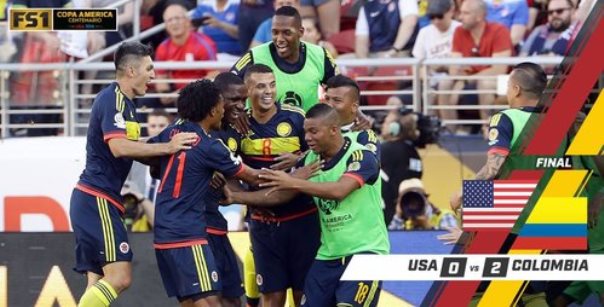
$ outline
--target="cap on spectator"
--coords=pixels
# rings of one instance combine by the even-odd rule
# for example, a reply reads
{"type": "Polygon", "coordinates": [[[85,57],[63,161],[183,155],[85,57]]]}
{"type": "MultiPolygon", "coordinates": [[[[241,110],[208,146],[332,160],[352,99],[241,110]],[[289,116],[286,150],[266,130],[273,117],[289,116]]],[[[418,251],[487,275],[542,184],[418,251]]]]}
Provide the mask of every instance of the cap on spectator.
{"type": "Polygon", "coordinates": [[[426,11],[426,15],[428,16],[435,15],[443,15],[449,11],[451,9],[452,5],[451,0],[429,0],[428,2],[428,6],[426,11]]]}
{"type": "Polygon", "coordinates": [[[425,194],[425,190],[423,184],[421,180],[416,178],[411,178],[413,179],[408,179],[401,182],[398,189],[399,195],[400,195],[409,190],[414,189],[423,191],[425,194]]]}

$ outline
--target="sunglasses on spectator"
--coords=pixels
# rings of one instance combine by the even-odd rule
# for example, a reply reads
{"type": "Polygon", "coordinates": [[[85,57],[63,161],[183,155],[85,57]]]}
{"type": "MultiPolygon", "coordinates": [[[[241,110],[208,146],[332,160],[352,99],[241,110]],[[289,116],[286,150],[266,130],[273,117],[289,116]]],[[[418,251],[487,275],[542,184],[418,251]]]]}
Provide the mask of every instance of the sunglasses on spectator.
{"type": "Polygon", "coordinates": [[[569,8],[559,8],[561,9],[557,9],[549,10],[547,11],[548,15],[555,15],[553,14],[559,15],[563,13],[565,11],[571,9],[569,8]]]}
{"type": "Polygon", "coordinates": [[[444,15],[442,14],[432,14],[428,15],[428,17],[430,20],[437,19],[443,19],[444,15]]]}

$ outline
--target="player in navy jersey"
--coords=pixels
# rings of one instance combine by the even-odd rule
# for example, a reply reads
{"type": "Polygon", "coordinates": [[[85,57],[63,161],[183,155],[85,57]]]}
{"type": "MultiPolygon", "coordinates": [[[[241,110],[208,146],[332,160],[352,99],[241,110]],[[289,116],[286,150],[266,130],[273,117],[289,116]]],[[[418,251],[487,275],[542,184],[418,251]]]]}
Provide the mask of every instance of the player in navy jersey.
{"type": "MultiPolygon", "coordinates": [[[[263,306],[283,306],[286,298],[286,290],[291,287],[294,291],[294,299],[299,304],[302,294],[306,273],[310,267],[319,245],[320,231],[316,208],[309,197],[302,195],[289,202],[273,208],[250,208],[249,222],[256,274],[256,282],[262,294],[263,306]]],[[[254,168],[288,169],[295,165],[302,152],[307,150],[303,129],[304,113],[301,109],[284,104],[280,104],[275,101],[276,91],[275,77],[270,67],[262,64],[254,64],[248,68],[244,81],[246,85],[251,106],[250,127],[249,133],[241,140],[238,152],[246,164],[254,168]]]]}
{"type": "Polygon", "coordinates": [[[209,132],[220,128],[224,112],[224,101],[217,87],[210,80],[200,80],[187,85],[180,93],[177,103],[179,119],[156,137],[152,138],[150,142],[165,142],[178,132],[194,132],[199,138],[188,151],[182,151],[159,159],[159,165],[161,182],[158,192],[156,207],[154,231],[154,244],[159,268],[167,294],[171,297],[176,297],[183,306],[220,306],[221,277],[218,271],[214,255],[208,245],[206,208],[208,201],[212,201],[210,182],[215,171],[221,172],[227,177],[234,177],[257,185],[258,172],[243,165],[229,150],[220,139],[213,138],[209,132]]]}
{"type": "Polygon", "coordinates": [[[121,220],[124,209],[120,192],[132,165],[132,158],[141,158],[171,154],[188,148],[197,136],[187,133],[179,134],[167,143],[149,144],[137,142],[140,134],[140,127],[136,119],[136,107],[132,100],[135,96],[143,96],[147,90],[147,85],[154,77],[151,49],[137,42],[129,42],[121,45],[115,53],[116,81],[101,91],[94,100],[91,112],[86,145],[87,154],[85,168],[72,194],[70,204],[70,216],[76,240],[76,272],[87,274],[87,289],[80,300],[80,306],[108,306],[123,291],[131,284],[131,264],[132,256],[125,228],[121,220]]]}
{"type": "MultiPolygon", "coordinates": [[[[241,274],[237,262],[237,258],[227,235],[228,229],[228,224],[225,218],[219,211],[219,201],[222,197],[222,189],[216,189],[212,188],[206,207],[206,230],[208,234],[208,243],[215,257],[217,269],[222,281],[221,306],[225,307],[241,305],[240,297],[244,294],[242,284],[241,274]]],[[[224,115],[220,129],[211,131],[212,137],[221,139],[234,154],[242,136],[231,126],[239,116],[244,116],[244,108],[247,97],[247,91],[242,79],[235,75],[229,72],[223,72],[214,78],[214,83],[221,93],[224,99],[224,115]]]]}

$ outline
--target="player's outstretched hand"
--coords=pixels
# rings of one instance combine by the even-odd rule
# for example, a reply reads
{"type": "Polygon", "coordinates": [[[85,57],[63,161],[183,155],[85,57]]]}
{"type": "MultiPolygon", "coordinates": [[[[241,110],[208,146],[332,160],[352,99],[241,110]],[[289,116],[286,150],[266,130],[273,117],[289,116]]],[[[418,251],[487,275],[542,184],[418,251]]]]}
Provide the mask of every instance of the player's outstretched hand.
{"type": "Polygon", "coordinates": [[[233,193],[231,189],[229,188],[227,184],[225,184],[222,188],[223,190],[224,198],[219,201],[219,204],[225,206],[227,206],[235,202],[233,200],[232,197],[233,193]]]}
{"type": "Polygon", "coordinates": [[[447,227],[444,229],[450,232],[448,233],[437,236],[437,239],[441,241],[446,245],[454,244],[457,243],[463,232],[459,227],[447,227]]]}
{"type": "Polygon", "coordinates": [[[250,129],[249,117],[246,113],[242,113],[241,116],[237,117],[235,122],[233,125],[237,132],[243,135],[247,135],[250,129]]]}
{"type": "Polygon", "coordinates": [[[324,161],[323,160],[319,160],[310,164],[298,169],[294,170],[291,174],[293,177],[301,179],[306,180],[316,175],[322,169],[324,165],[324,161]]]}
{"type": "Polygon", "coordinates": [[[190,146],[199,140],[197,133],[183,132],[177,134],[173,136],[169,143],[170,153],[175,153],[181,150],[188,150],[193,146],[190,146]]]}
{"type": "Polygon", "coordinates": [[[364,114],[359,112],[356,119],[355,120],[351,129],[354,131],[360,131],[368,129],[371,129],[373,125],[374,119],[364,114]]]}
{"type": "Polygon", "coordinates": [[[226,185],[226,180],[224,176],[219,172],[214,172],[214,173],[210,182],[210,186],[215,189],[219,190],[220,189],[224,186],[226,185]]]}
{"type": "Polygon", "coordinates": [[[270,166],[270,168],[274,170],[287,170],[295,166],[297,163],[299,159],[299,155],[292,153],[287,152],[280,155],[273,160],[278,161],[270,166]]]}
{"type": "Polygon", "coordinates": [[[274,192],[279,190],[290,189],[294,187],[292,183],[292,177],[283,171],[273,170],[267,169],[263,169],[259,175],[259,179],[260,178],[266,181],[259,184],[260,187],[265,188],[271,188],[265,195],[267,196],[274,192]]]}

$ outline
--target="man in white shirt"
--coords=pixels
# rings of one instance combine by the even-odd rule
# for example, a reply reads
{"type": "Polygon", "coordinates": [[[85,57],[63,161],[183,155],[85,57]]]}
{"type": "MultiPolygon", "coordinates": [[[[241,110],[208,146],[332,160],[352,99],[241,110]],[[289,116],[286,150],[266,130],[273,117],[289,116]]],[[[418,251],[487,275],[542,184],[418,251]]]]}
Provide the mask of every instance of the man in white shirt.
{"type": "MultiPolygon", "coordinates": [[[[452,47],[453,35],[454,31],[461,24],[457,21],[453,20],[454,8],[452,0],[430,0],[425,14],[430,20],[430,24],[419,31],[412,53],[413,57],[420,59],[444,58],[450,56],[452,47]]],[[[438,83],[438,78],[433,78],[438,75],[445,75],[448,71],[448,67],[430,67],[429,74],[432,76],[431,81],[431,86],[435,87],[438,83]]]]}

